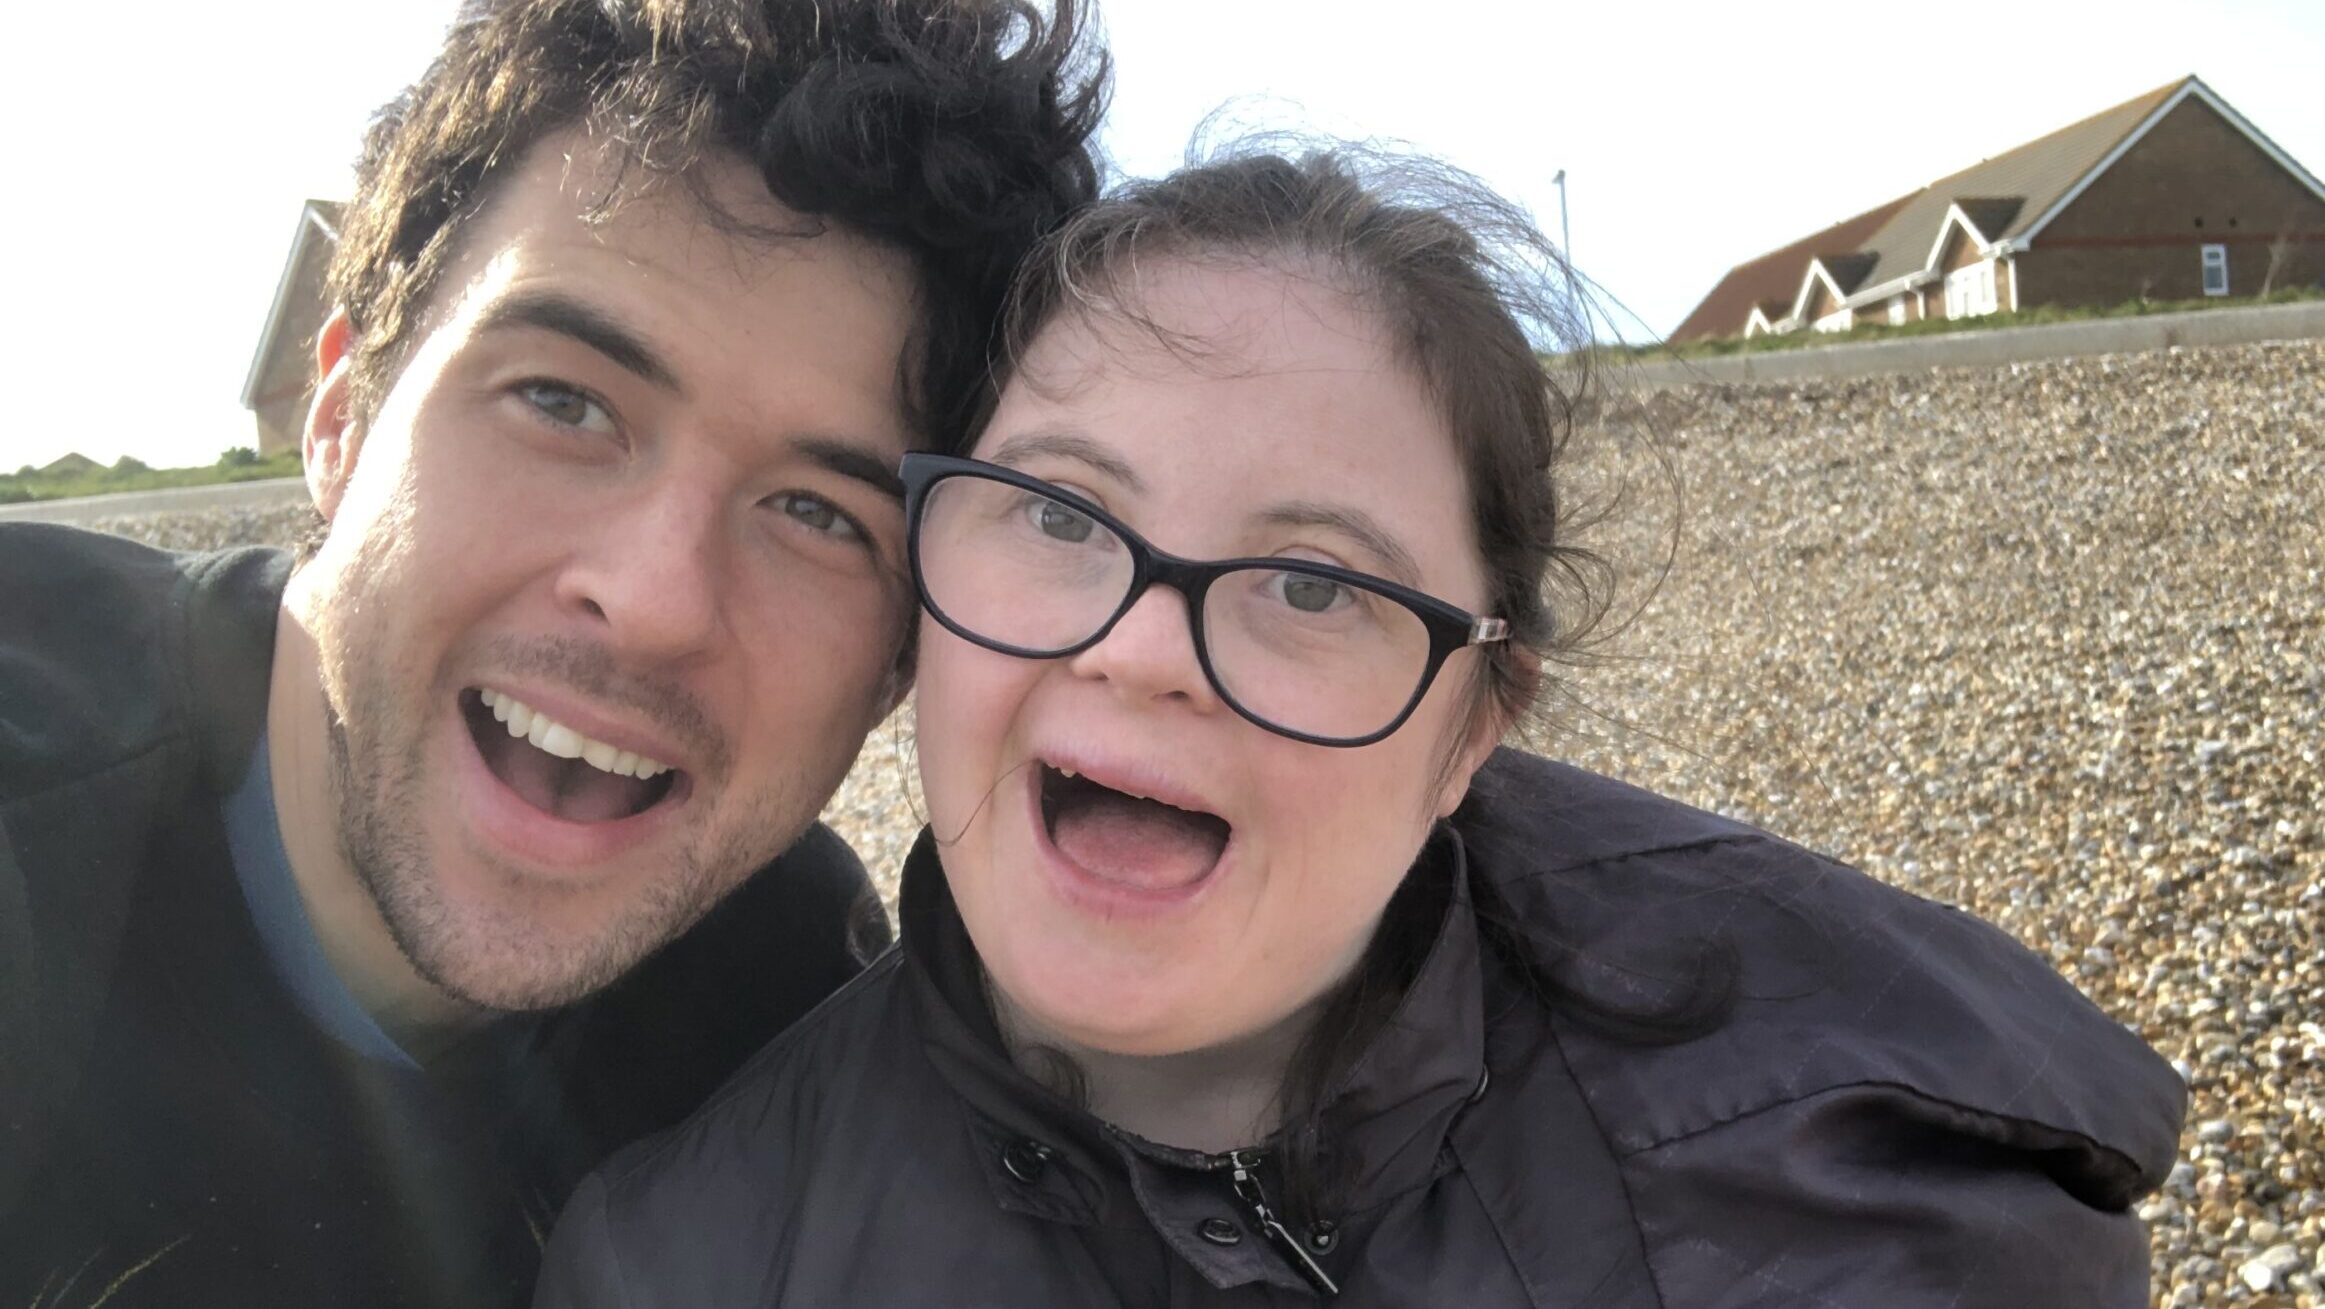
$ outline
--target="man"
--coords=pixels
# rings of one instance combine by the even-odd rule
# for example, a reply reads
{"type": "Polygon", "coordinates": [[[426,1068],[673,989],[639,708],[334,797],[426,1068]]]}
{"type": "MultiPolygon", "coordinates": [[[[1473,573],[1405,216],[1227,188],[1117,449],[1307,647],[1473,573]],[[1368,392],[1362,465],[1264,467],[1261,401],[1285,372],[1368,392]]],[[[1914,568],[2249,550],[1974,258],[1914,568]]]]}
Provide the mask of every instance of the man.
{"type": "Polygon", "coordinates": [[[1088,144],[1104,81],[1066,0],[1051,19],[999,0],[509,0],[462,18],[430,71],[374,124],[342,235],[304,453],[323,533],[300,564],[269,550],[184,558],[62,528],[12,527],[0,535],[0,1298],[10,1304],[471,1304],[522,1300],[563,1194],[613,1144],[679,1118],[759,1043],[853,973],[846,928],[867,887],[859,864],[815,819],[871,728],[902,696],[910,612],[894,464],[906,448],[949,443],[974,404],[1000,288],[1032,237],[1095,189],[1088,144]]]}

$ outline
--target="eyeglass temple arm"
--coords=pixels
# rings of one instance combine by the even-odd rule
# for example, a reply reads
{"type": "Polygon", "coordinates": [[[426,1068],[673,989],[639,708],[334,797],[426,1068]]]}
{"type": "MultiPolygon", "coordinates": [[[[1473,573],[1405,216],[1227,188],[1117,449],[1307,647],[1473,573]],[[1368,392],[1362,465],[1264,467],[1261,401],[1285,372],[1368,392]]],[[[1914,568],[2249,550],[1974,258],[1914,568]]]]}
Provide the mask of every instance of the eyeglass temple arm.
{"type": "Polygon", "coordinates": [[[1500,641],[1508,638],[1510,629],[1506,619],[1481,617],[1474,620],[1468,633],[1466,644],[1473,645],[1500,641]]]}

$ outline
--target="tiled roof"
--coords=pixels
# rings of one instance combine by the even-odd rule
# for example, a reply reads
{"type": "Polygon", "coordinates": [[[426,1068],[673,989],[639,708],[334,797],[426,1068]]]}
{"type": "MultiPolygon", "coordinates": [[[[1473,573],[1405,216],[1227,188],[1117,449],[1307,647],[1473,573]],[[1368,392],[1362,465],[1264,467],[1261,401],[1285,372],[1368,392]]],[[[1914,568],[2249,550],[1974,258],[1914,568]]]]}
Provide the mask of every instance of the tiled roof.
{"type": "Polygon", "coordinates": [[[1840,255],[1856,249],[1913,197],[1907,195],[1845,220],[1811,236],[1733,268],[1669,337],[1672,342],[1740,334],[1754,304],[1773,322],[1789,313],[1810,260],[1821,254],[1840,255]]]}
{"type": "Polygon", "coordinates": [[[2152,112],[2188,80],[2183,78],[1929,184],[1865,243],[1865,251],[1878,256],[1864,286],[1876,286],[1924,269],[1949,207],[1961,199],[2006,197],[2020,201],[2017,211],[1999,230],[1973,218],[1988,242],[2012,236],[2046,212],[2152,112]]]}
{"type": "Polygon", "coordinates": [[[1812,258],[1824,255],[1827,268],[1851,295],[1924,269],[1950,207],[1958,202],[1988,242],[2015,235],[2041,217],[2154,111],[2193,78],[2170,83],[1941,179],[1913,193],[1794,244],[1735,267],[1669,338],[1674,341],[1739,334],[1753,304],[1779,300],[1788,314],[1812,258]],[[1855,283],[1842,278],[1842,255],[1859,256],[1848,261],[1855,283]]]}

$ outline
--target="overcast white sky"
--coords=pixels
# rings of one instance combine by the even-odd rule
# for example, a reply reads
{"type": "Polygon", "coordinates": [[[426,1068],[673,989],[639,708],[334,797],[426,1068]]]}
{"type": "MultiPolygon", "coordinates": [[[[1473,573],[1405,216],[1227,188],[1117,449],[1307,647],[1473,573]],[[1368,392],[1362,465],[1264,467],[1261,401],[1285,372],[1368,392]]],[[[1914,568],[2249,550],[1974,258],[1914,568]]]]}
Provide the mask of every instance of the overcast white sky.
{"type": "MultiPolygon", "coordinates": [[[[1558,169],[1568,170],[1574,260],[1640,318],[1631,335],[1670,330],[1728,266],[2109,105],[2194,71],[2313,171],[2325,171],[2325,0],[2023,0],[1971,22],[1943,6],[1812,0],[1627,5],[1536,0],[1111,0],[1102,11],[1119,64],[1109,146],[1121,167],[1140,174],[1170,167],[1197,122],[1224,101],[1261,96],[1259,112],[1350,134],[1402,138],[1469,168],[1532,205],[1555,235],[1558,169]]],[[[0,120],[10,125],[12,200],[0,208],[11,407],[0,437],[0,471],[77,450],[107,463],[127,453],[157,466],[203,463],[254,436],[237,398],[305,196],[344,196],[352,154],[369,111],[421,70],[453,0],[318,5],[309,0],[130,0],[103,6],[40,4],[15,15],[0,73],[0,120]]]]}

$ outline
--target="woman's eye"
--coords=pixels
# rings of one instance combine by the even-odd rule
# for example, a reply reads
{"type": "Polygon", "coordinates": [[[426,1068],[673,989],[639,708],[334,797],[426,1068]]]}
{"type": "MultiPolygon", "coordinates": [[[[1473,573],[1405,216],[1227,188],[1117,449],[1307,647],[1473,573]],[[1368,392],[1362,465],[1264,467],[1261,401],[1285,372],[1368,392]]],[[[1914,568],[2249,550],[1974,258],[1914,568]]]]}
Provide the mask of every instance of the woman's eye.
{"type": "Polygon", "coordinates": [[[1302,574],[1284,573],[1279,575],[1278,592],[1283,601],[1293,608],[1308,613],[1325,613],[1348,599],[1348,589],[1340,584],[1326,579],[1302,574]]]}
{"type": "Polygon", "coordinates": [[[1039,498],[1029,509],[1036,528],[1045,535],[1064,542],[1080,544],[1089,539],[1096,526],[1094,520],[1053,501],[1039,498]]]}
{"type": "Polygon", "coordinates": [[[820,497],[804,493],[785,493],[774,498],[774,505],[789,517],[814,531],[845,539],[858,539],[863,535],[854,521],[830,502],[820,497]]]}
{"type": "Polygon", "coordinates": [[[611,415],[601,403],[576,388],[552,381],[532,381],[521,385],[517,391],[529,405],[546,418],[561,425],[589,431],[610,434],[615,430],[611,415]]]}

